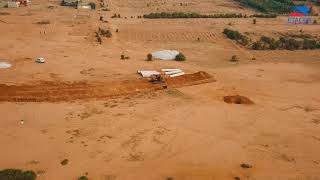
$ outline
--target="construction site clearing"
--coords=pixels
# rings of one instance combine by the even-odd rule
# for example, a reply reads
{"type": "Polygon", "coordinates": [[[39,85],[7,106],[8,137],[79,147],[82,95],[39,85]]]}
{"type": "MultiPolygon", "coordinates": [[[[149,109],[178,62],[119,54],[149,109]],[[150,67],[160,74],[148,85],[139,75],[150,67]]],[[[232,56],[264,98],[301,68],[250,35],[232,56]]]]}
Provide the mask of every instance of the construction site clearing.
{"type": "MultiPolygon", "coordinates": [[[[320,28],[317,1],[296,1],[284,5],[303,4],[310,9],[309,15],[298,17],[312,19],[308,24],[292,24],[290,13],[265,13],[243,4],[247,0],[105,0],[20,0],[0,0],[0,180],[15,180],[8,176],[22,177],[29,180],[222,180],[320,180],[320,97],[320,28]]],[[[278,5],[288,1],[272,0],[265,4],[278,5]]],[[[256,0],[250,2],[255,3],[268,1],[256,0]]]]}

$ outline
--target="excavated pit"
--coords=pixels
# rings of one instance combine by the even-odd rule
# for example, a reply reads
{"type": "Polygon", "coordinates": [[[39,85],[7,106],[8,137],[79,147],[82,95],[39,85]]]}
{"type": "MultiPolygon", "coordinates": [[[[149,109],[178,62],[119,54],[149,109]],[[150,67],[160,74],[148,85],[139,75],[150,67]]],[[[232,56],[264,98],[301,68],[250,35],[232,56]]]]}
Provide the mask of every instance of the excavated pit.
{"type": "Polygon", "coordinates": [[[229,104],[245,104],[247,105],[254,104],[254,102],[248,98],[244,96],[237,95],[233,96],[224,96],[223,100],[225,100],[223,101],[229,104]]]}

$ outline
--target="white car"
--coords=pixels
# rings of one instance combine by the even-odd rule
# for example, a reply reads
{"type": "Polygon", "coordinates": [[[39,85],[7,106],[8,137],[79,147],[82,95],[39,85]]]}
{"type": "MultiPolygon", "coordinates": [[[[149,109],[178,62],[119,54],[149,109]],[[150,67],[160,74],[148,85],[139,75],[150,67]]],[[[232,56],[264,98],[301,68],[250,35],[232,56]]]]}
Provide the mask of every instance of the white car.
{"type": "Polygon", "coordinates": [[[40,57],[36,59],[36,63],[45,63],[45,59],[42,57],[40,57]]]}

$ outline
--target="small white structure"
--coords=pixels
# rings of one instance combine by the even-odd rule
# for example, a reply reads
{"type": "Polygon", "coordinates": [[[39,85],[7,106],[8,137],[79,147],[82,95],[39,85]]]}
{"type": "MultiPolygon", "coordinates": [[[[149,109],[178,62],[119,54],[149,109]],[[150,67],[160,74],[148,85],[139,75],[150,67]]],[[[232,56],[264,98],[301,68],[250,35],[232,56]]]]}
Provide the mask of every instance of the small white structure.
{"type": "Polygon", "coordinates": [[[77,9],[92,9],[91,5],[88,3],[78,2],[77,9]]]}
{"type": "Polygon", "coordinates": [[[45,59],[42,57],[38,57],[40,58],[37,58],[35,62],[38,63],[45,63],[45,59]]]}
{"type": "Polygon", "coordinates": [[[12,65],[8,63],[4,62],[0,62],[0,69],[10,68],[12,65]]]}
{"type": "Polygon", "coordinates": [[[160,70],[164,73],[157,72],[159,71],[151,70],[141,70],[137,72],[143,76],[141,77],[147,78],[152,77],[150,76],[164,74],[170,77],[175,77],[180,76],[186,74],[180,69],[162,69],[160,70]]]}
{"type": "Polygon", "coordinates": [[[174,60],[179,53],[178,51],[174,50],[163,50],[161,51],[157,51],[152,53],[152,57],[156,59],[167,60],[174,60]]]}
{"type": "Polygon", "coordinates": [[[160,72],[152,70],[142,70],[137,72],[143,76],[141,77],[143,77],[147,78],[152,76],[153,75],[160,75],[160,72]]]}
{"type": "Polygon", "coordinates": [[[180,69],[161,69],[161,72],[162,70],[165,74],[170,76],[171,77],[175,77],[180,76],[186,74],[180,69]]]}
{"type": "Polygon", "coordinates": [[[10,8],[18,8],[20,6],[20,2],[12,1],[8,1],[7,3],[7,7],[10,8]]]}

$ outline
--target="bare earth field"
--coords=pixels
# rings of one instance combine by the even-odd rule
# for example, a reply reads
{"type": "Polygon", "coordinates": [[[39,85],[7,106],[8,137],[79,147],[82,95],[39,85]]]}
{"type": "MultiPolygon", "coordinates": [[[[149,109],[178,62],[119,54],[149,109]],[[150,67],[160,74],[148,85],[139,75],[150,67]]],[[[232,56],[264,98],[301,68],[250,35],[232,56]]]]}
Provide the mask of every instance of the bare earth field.
{"type": "Polygon", "coordinates": [[[0,15],[0,62],[12,63],[12,68],[0,69],[0,169],[13,168],[32,170],[38,173],[38,180],[74,180],[87,173],[90,180],[165,180],[171,177],[175,180],[231,180],[236,177],[249,180],[320,180],[320,50],[297,50],[253,51],[240,46],[222,35],[223,28],[230,28],[256,36],[265,35],[277,37],[279,33],[295,33],[301,31],[320,37],[320,25],[294,26],[287,24],[286,16],[273,19],[258,19],[256,25],[252,25],[252,19],[140,19],[136,17],[151,12],[172,12],[176,11],[206,13],[238,13],[255,14],[253,10],[245,9],[232,1],[212,0],[169,1],[133,0],[108,0],[110,11],[92,10],[79,10],[60,6],[58,1],[33,0],[31,6],[14,9],[0,9],[9,15],[0,15]],[[136,74],[138,69],[182,68],[189,75],[168,80],[168,89],[163,89],[146,81],[136,74]],[[188,59],[184,62],[155,60],[151,62],[145,61],[147,53],[165,49],[173,49],[183,52],[188,59]],[[224,96],[239,95],[249,98],[255,104],[229,104],[224,102],[224,96]],[[108,28],[113,34],[112,38],[105,38],[101,45],[96,42],[95,33],[99,27],[108,28]],[[232,63],[228,60],[235,54],[240,58],[240,63],[232,63]],[[46,63],[38,64],[34,62],[36,57],[46,57],[46,63]],[[129,60],[119,60],[122,52],[130,56],[129,60]],[[254,166],[248,170],[241,167],[242,162],[254,166]],[[123,18],[109,18],[115,13],[120,13],[123,18]],[[104,16],[108,23],[99,22],[99,16],[104,16]],[[47,19],[50,24],[42,25],[36,23],[47,19]],[[64,158],[70,162],[63,167],[60,163],[64,158]],[[180,3],[188,4],[180,7],[180,3]]]}

